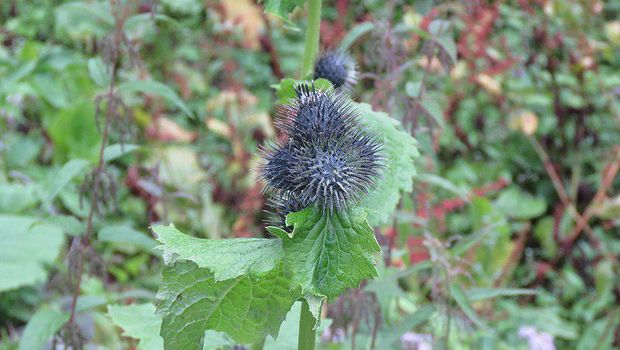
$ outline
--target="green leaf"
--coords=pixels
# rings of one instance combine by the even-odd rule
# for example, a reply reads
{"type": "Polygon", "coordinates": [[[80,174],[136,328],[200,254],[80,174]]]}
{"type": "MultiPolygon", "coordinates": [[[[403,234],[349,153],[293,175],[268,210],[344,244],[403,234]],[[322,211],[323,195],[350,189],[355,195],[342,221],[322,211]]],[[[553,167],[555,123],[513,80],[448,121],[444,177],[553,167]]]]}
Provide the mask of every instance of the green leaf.
{"type": "Polygon", "coordinates": [[[434,98],[428,95],[425,95],[418,104],[422,111],[426,116],[432,120],[441,128],[445,128],[445,124],[443,111],[438,101],[434,98]]]}
{"type": "Polygon", "coordinates": [[[203,350],[224,349],[234,348],[235,344],[234,342],[229,336],[222,332],[218,332],[213,330],[207,330],[204,337],[203,344],[203,350]]]}
{"type": "Polygon", "coordinates": [[[281,326],[277,339],[269,338],[271,337],[266,338],[263,350],[297,350],[299,330],[299,323],[301,312],[301,302],[295,302],[291,308],[290,312],[287,315],[281,326]]]}
{"type": "Polygon", "coordinates": [[[4,94],[5,93],[15,88],[16,83],[33,72],[39,63],[39,59],[26,62],[22,62],[20,66],[16,67],[10,67],[12,68],[8,73],[4,73],[4,77],[0,83],[0,93],[4,94]]]}
{"type": "Polygon", "coordinates": [[[46,203],[51,203],[54,199],[61,191],[74,177],[78,175],[90,164],[87,160],[81,159],[73,159],[65,164],[52,178],[50,185],[49,183],[47,194],[45,198],[46,203]]]}
{"type": "Polygon", "coordinates": [[[375,293],[375,295],[386,317],[389,317],[390,311],[390,305],[393,300],[400,298],[407,298],[408,294],[400,287],[400,279],[411,275],[420,271],[432,268],[433,266],[430,260],[427,260],[410,266],[405,269],[398,269],[394,267],[387,267],[383,264],[379,265],[379,277],[368,282],[364,289],[367,291],[375,293]]]}
{"type": "Polygon", "coordinates": [[[555,223],[555,219],[551,216],[545,216],[545,217],[538,219],[533,231],[534,235],[541,245],[545,257],[550,258],[555,257],[559,248],[554,237],[553,228],[555,223]]]}
{"type": "Polygon", "coordinates": [[[332,298],[341,294],[345,289],[358,287],[361,280],[376,277],[377,273],[374,263],[374,254],[380,252],[380,247],[375,239],[374,232],[367,222],[364,210],[355,208],[340,212],[327,213],[316,207],[310,207],[300,211],[287,215],[286,224],[293,227],[292,238],[287,236],[281,236],[284,253],[284,264],[289,270],[292,277],[293,286],[301,286],[303,295],[311,294],[332,298]]]}
{"type": "MultiPolygon", "coordinates": [[[[263,349],[266,350],[298,350],[299,324],[301,314],[302,302],[298,301],[294,303],[281,326],[277,339],[266,337],[263,349]]],[[[320,340],[318,339],[325,329],[331,324],[331,319],[323,321],[316,331],[317,335],[317,344],[320,340]]]]}
{"type": "Polygon", "coordinates": [[[82,235],[85,231],[85,223],[77,219],[73,216],[67,215],[62,215],[56,214],[46,219],[49,223],[53,224],[63,230],[64,233],[69,235],[74,236],[82,235]]]}
{"type": "Polygon", "coordinates": [[[436,20],[432,20],[428,27],[428,31],[431,35],[436,37],[442,35],[444,35],[450,27],[450,23],[448,20],[438,19],[434,19],[436,20]]]}
{"type": "Polygon", "coordinates": [[[428,173],[424,173],[416,176],[416,179],[421,181],[444,189],[453,193],[457,195],[462,199],[469,202],[468,192],[466,191],[447,179],[434,174],[428,173]]]}
{"type": "Polygon", "coordinates": [[[402,272],[396,268],[392,267],[386,267],[382,265],[379,271],[379,277],[368,282],[364,288],[366,291],[375,293],[375,295],[380,305],[383,312],[385,313],[389,312],[389,306],[392,301],[397,298],[406,297],[407,295],[398,282],[403,276],[402,272]]]}
{"type": "MultiPolygon", "coordinates": [[[[161,327],[162,319],[155,314],[156,307],[150,302],[145,304],[119,305],[109,305],[107,313],[114,324],[123,329],[123,336],[134,338],[139,340],[137,350],[164,350],[164,344],[163,339],[159,334],[161,327]]],[[[235,345],[232,341],[226,334],[211,330],[205,331],[203,350],[210,350],[231,347],[235,345]]]]}
{"type": "Polygon", "coordinates": [[[397,24],[394,28],[394,32],[398,34],[406,34],[413,33],[423,39],[427,40],[432,38],[431,34],[425,30],[419,27],[419,25],[400,23],[401,24],[397,24]]]}
{"type": "Polygon", "coordinates": [[[581,324],[577,324],[562,318],[560,314],[561,309],[556,306],[544,306],[540,305],[536,307],[529,307],[526,305],[515,303],[507,303],[501,308],[507,310],[507,315],[514,324],[519,325],[526,324],[534,326],[540,331],[548,332],[554,336],[560,338],[573,341],[583,336],[581,324]]]}
{"type": "Polygon", "coordinates": [[[476,288],[474,289],[470,289],[465,292],[468,299],[472,302],[498,297],[511,296],[532,295],[536,295],[538,291],[531,289],[517,289],[495,288],[476,288]]]}
{"type": "Polygon", "coordinates": [[[148,94],[152,94],[160,96],[177,106],[180,110],[190,117],[194,117],[192,112],[176,93],[175,91],[165,84],[156,81],[138,80],[123,82],[118,86],[118,90],[125,93],[139,92],[148,94]]]}
{"type": "Polygon", "coordinates": [[[468,318],[478,327],[486,329],[487,325],[482,321],[473,308],[470,303],[470,301],[463,291],[461,287],[455,284],[450,285],[450,290],[452,297],[459,307],[468,318]]]}
{"type": "Polygon", "coordinates": [[[412,330],[419,325],[431,318],[435,312],[435,307],[430,303],[419,308],[412,314],[406,316],[404,320],[397,325],[389,328],[389,331],[380,333],[378,341],[378,345],[377,349],[392,349],[403,334],[412,330]]]}
{"type": "Polygon", "coordinates": [[[263,0],[265,12],[271,13],[282,18],[287,21],[289,15],[295,8],[299,6],[303,6],[305,0],[263,0]]]}
{"type": "Polygon", "coordinates": [[[469,206],[472,225],[472,233],[466,236],[456,245],[450,251],[458,255],[475,246],[474,251],[478,265],[475,271],[477,280],[479,286],[491,286],[493,281],[499,274],[510,257],[513,247],[513,243],[510,237],[510,226],[507,221],[505,216],[494,207],[489,200],[483,197],[473,197],[469,206]]]}
{"type": "Polygon", "coordinates": [[[296,79],[286,78],[281,80],[279,84],[271,86],[276,90],[276,95],[278,98],[278,104],[286,104],[290,103],[291,99],[295,98],[294,84],[296,83],[296,79]]]}
{"type": "MultiPolygon", "coordinates": [[[[286,79],[281,80],[279,84],[271,86],[276,90],[276,96],[277,94],[279,104],[290,104],[292,100],[297,97],[295,90],[295,85],[306,82],[305,80],[297,80],[289,78],[284,78],[286,79]]],[[[314,86],[316,90],[329,91],[333,89],[332,83],[325,79],[322,78],[311,81],[314,86]]]]}
{"type": "Polygon", "coordinates": [[[163,0],[159,2],[166,10],[166,12],[170,12],[177,15],[192,16],[198,16],[200,12],[205,10],[203,3],[199,0],[163,0]]]}
{"type": "Polygon", "coordinates": [[[109,305],[107,312],[113,323],[123,329],[123,336],[134,338],[139,340],[137,349],[144,350],[155,350],[164,349],[163,339],[160,337],[159,332],[162,322],[161,318],[155,315],[155,306],[149,302],[145,304],[121,305],[109,305]]]}
{"type": "Polygon", "coordinates": [[[325,91],[329,91],[333,89],[333,87],[330,81],[326,79],[322,78],[320,78],[312,81],[316,90],[325,91]]]}
{"type": "Polygon", "coordinates": [[[311,295],[305,295],[304,298],[308,304],[310,311],[315,320],[315,324],[314,329],[317,329],[321,322],[321,314],[323,303],[326,297],[311,295]]]}
{"type": "Polygon", "coordinates": [[[28,322],[25,328],[19,343],[19,350],[35,350],[44,349],[52,336],[57,333],[60,329],[69,319],[69,314],[51,309],[47,308],[42,308],[37,311],[28,322]]]}
{"type": "Polygon", "coordinates": [[[385,113],[373,111],[371,106],[367,104],[355,104],[360,114],[360,121],[373,133],[378,137],[383,144],[386,167],[382,177],[378,182],[378,186],[363,199],[360,205],[368,211],[368,221],[371,226],[387,224],[400,199],[401,193],[411,191],[413,187],[413,178],[416,173],[414,165],[414,159],[419,156],[416,146],[416,141],[405,131],[397,120],[391,118],[385,113]]]}
{"type": "Polygon", "coordinates": [[[136,150],[140,148],[140,146],[131,144],[115,144],[105,147],[103,157],[105,162],[109,162],[119,158],[136,150]]]}
{"type": "Polygon", "coordinates": [[[38,74],[33,77],[31,84],[36,91],[38,96],[53,106],[60,109],[68,107],[68,99],[66,90],[63,85],[62,82],[48,74],[38,74]]]}
{"type": "Polygon", "coordinates": [[[97,58],[92,58],[88,60],[88,68],[90,77],[97,85],[101,86],[105,86],[109,84],[110,76],[108,71],[103,61],[100,57],[95,57],[97,58]]]}
{"type": "Polygon", "coordinates": [[[158,245],[156,241],[150,237],[128,226],[114,225],[104,227],[98,234],[98,240],[100,241],[126,244],[129,243],[150,252],[155,247],[158,245]]]}
{"type": "Polygon", "coordinates": [[[83,31],[90,26],[95,27],[101,27],[100,30],[104,32],[113,27],[114,23],[114,18],[111,13],[108,4],[104,2],[103,3],[95,2],[77,1],[75,2],[67,3],[57,7],[56,10],[56,20],[63,23],[68,22],[64,25],[71,26],[79,26],[83,31]]]}
{"type": "Polygon", "coordinates": [[[98,159],[98,154],[101,140],[101,136],[98,131],[95,119],[95,107],[91,99],[80,99],[72,103],[69,107],[58,110],[54,113],[50,113],[48,131],[54,146],[54,159],[58,162],[63,162],[73,159],[85,159],[93,162],[98,159]]]}
{"type": "Polygon", "coordinates": [[[439,49],[439,54],[438,56],[442,64],[447,71],[451,69],[455,65],[457,61],[457,52],[456,45],[453,38],[449,36],[441,36],[434,39],[439,49]]]}
{"type": "Polygon", "coordinates": [[[342,40],[339,49],[344,52],[348,51],[354,42],[358,40],[358,39],[371,31],[376,27],[375,23],[371,22],[365,22],[358,24],[352,28],[342,40]]]}
{"type": "Polygon", "coordinates": [[[277,336],[281,324],[294,301],[300,296],[298,292],[290,290],[290,281],[284,274],[282,265],[259,277],[244,275],[223,281],[216,281],[212,272],[205,268],[200,268],[196,263],[188,261],[179,261],[165,267],[161,286],[158,295],[162,301],[156,312],[163,318],[160,334],[163,338],[165,349],[180,349],[184,350],[201,349],[205,331],[210,329],[226,333],[238,343],[252,343],[261,340],[267,335],[277,336]]]}
{"type": "Polygon", "coordinates": [[[8,184],[0,184],[0,212],[7,214],[18,214],[31,208],[37,205],[39,201],[36,184],[29,184],[27,185],[15,183],[8,184]]]}
{"type": "Polygon", "coordinates": [[[422,82],[420,81],[407,81],[405,85],[405,92],[409,97],[416,98],[420,95],[420,92],[422,88],[422,82]]]}
{"type": "Polygon", "coordinates": [[[131,16],[125,21],[124,25],[124,29],[128,31],[133,31],[139,29],[141,26],[146,25],[155,24],[155,22],[160,22],[169,23],[178,26],[179,24],[176,20],[168,16],[161,14],[149,12],[150,13],[143,13],[131,16]]]}
{"type": "Polygon", "coordinates": [[[0,256],[0,291],[12,289],[45,281],[47,274],[45,265],[53,263],[58,255],[64,241],[64,235],[61,229],[51,224],[38,222],[36,218],[6,215],[0,215],[0,246],[4,250],[0,256]]]}
{"type": "Polygon", "coordinates": [[[4,166],[9,169],[15,169],[13,170],[23,169],[30,166],[37,161],[37,159],[42,150],[45,141],[41,134],[37,132],[32,132],[27,135],[16,133],[13,134],[5,133],[3,140],[4,146],[4,166]]]}
{"type": "Polygon", "coordinates": [[[275,226],[269,226],[265,228],[268,232],[277,237],[282,237],[287,236],[290,238],[292,238],[292,232],[288,232],[282,228],[275,226]]]}
{"type": "Polygon", "coordinates": [[[489,228],[482,228],[473,234],[470,234],[460,239],[455,245],[450,248],[450,252],[455,256],[459,256],[464,254],[471,248],[478,244],[486,238],[494,233],[494,226],[489,228]]]}
{"type": "Polygon", "coordinates": [[[607,317],[599,320],[589,322],[583,326],[582,336],[578,339],[575,349],[578,350],[605,349],[614,349],[618,347],[614,345],[615,337],[615,331],[611,331],[616,329],[620,321],[620,317],[618,317],[618,308],[609,310],[607,317]]]}
{"type": "Polygon", "coordinates": [[[614,263],[608,259],[606,259],[598,263],[595,268],[594,275],[594,283],[596,290],[599,295],[603,295],[606,293],[611,293],[614,285],[617,281],[617,277],[614,271],[614,263]]]}
{"type": "Polygon", "coordinates": [[[213,272],[216,281],[222,281],[244,275],[258,275],[266,273],[274,269],[280,260],[283,254],[281,241],[276,239],[246,238],[240,238],[220,240],[201,239],[184,234],[171,225],[167,226],[158,225],[152,228],[157,235],[157,239],[163,244],[164,258],[169,262],[175,255],[182,259],[192,261],[202,268],[207,268],[213,272]]]}
{"type": "Polygon", "coordinates": [[[499,210],[507,216],[512,218],[525,220],[535,218],[541,216],[546,211],[547,207],[546,203],[544,199],[535,197],[528,193],[521,191],[517,186],[511,186],[511,187],[503,191],[496,200],[495,204],[499,210]]]}

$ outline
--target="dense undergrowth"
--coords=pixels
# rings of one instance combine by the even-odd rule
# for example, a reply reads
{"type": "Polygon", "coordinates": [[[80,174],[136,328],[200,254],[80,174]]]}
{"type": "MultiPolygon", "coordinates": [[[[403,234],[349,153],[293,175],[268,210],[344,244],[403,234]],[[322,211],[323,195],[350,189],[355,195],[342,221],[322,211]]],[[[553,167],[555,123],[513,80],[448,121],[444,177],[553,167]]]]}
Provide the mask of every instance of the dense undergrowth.
{"type": "MultiPolygon", "coordinates": [[[[344,248],[361,268],[342,279],[338,269],[327,269],[319,285],[305,279],[307,265],[299,264],[314,249],[287,237],[290,231],[265,227],[274,221],[259,177],[261,147],[287,140],[276,124],[281,106],[295,97],[296,80],[312,78],[312,21],[306,1],[144,1],[116,0],[104,1],[1,1],[0,7],[0,349],[87,348],[138,349],[187,348],[204,341],[204,349],[231,349],[239,342],[256,349],[297,349],[302,294],[278,273],[287,270],[295,283],[318,296],[329,296],[320,313],[316,344],[320,349],[422,349],[427,347],[452,349],[610,349],[620,346],[619,272],[620,236],[620,5],[613,1],[418,1],[338,0],[322,2],[318,53],[339,49],[350,54],[357,68],[357,83],[346,87],[364,126],[380,137],[388,158],[373,192],[361,196],[349,216],[329,221],[365,238],[360,244],[344,248]],[[241,317],[234,308],[248,299],[241,292],[226,310],[229,320],[216,325],[207,320],[197,329],[184,327],[205,315],[203,310],[172,318],[183,283],[205,283],[195,298],[253,283],[255,275],[270,282],[274,302],[241,317]],[[253,238],[232,255],[224,238],[253,238]]],[[[311,233],[312,207],[287,218],[300,231],[311,233]]],[[[325,80],[314,81],[317,90],[331,88],[325,80]]],[[[321,304],[305,293],[312,307],[321,304]]]]}

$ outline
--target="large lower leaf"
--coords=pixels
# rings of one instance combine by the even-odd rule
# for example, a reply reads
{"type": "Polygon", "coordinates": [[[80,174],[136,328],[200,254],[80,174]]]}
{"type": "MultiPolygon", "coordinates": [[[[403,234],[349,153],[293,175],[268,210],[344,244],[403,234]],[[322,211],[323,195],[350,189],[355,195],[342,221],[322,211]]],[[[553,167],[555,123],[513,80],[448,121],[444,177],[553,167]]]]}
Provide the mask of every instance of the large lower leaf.
{"type": "Polygon", "coordinates": [[[3,250],[0,256],[0,291],[45,281],[47,274],[45,266],[54,262],[64,241],[64,235],[61,229],[54,225],[38,222],[36,218],[18,216],[0,215],[0,246],[3,250]]]}
{"type": "Polygon", "coordinates": [[[412,191],[413,179],[416,173],[414,165],[414,160],[419,154],[416,147],[416,140],[405,131],[399,121],[389,117],[386,113],[373,111],[369,104],[355,104],[360,115],[360,121],[374,134],[383,142],[385,161],[385,170],[375,189],[361,201],[361,206],[367,209],[369,224],[373,226],[386,224],[398,203],[402,192],[412,191]]]}
{"type": "Polygon", "coordinates": [[[374,264],[374,254],[380,252],[380,247],[375,239],[374,232],[367,222],[364,210],[357,208],[330,213],[323,212],[320,208],[311,207],[301,211],[289,214],[286,220],[287,225],[295,227],[290,237],[282,230],[270,228],[271,232],[281,237],[284,250],[284,265],[289,269],[292,276],[293,286],[301,286],[303,293],[333,298],[341,294],[345,289],[358,286],[363,279],[377,277],[377,271],[374,264]]]}
{"type": "Polygon", "coordinates": [[[168,226],[157,225],[152,228],[157,235],[157,239],[163,244],[164,256],[167,260],[174,256],[178,256],[178,258],[195,262],[200,267],[206,267],[214,273],[215,280],[219,281],[237,277],[244,274],[263,274],[272,270],[280,260],[282,253],[281,241],[276,239],[241,238],[237,239],[215,240],[197,238],[182,233],[172,225],[168,226]]]}
{"type": "Polygon", "coordinates": [[[202,348],[205,331],[210,329],[226,333],[239,343],[251,343],[261,340],[267,335],[277,336],[280,325],[294,302],[299,296],[299,292],[290,290],[290,280],[284,276],[283,268],[280,264],[273,271],[258,277],[244,275],[223,281],[216,281],[212,272],[205,268],[200,268],[196,263],[188,261],[178,261],[164,269],[162,283],[158,296],[162,301],[157,310],[163,321],[160,333],[164,340],[165,349],[178,349],[189,350],[202,348]]]}

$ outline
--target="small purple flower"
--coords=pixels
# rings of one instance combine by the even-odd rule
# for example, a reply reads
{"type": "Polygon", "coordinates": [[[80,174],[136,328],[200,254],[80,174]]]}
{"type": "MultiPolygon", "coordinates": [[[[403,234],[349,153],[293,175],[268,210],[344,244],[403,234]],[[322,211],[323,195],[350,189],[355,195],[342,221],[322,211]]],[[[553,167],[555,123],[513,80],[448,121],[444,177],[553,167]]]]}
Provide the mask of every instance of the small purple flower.
{"type": "Polygon", "coordinates": [[[554,337],[550,333],[539,331],[533,326],[522,326],[519,330],[519,337],[526,339],[528,343],[529,350],[555,350],[554,337]]]}
{"type": "Polygon", "coordinates": [[[406,332],[408,333],[403,334],[400,339],[401,343],[401,348],[404,350],[431,350],[433,349],[432,345],[433,339],[431,334],[422,334],[410,332],[406,332]]]}

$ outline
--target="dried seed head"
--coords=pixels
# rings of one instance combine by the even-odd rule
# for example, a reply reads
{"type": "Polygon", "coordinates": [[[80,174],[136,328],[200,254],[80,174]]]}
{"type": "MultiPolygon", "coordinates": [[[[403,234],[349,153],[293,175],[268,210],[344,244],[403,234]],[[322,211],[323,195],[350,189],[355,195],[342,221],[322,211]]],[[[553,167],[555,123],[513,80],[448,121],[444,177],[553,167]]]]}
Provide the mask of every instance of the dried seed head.
{"type": "Polygon", "coordinates": [[[332,83],[335,88],[339,88],[343,86],[346,88],[351,88],[356,84],[358,79],[357,74],[355,60],[349,55],[339,51],[329,51],[320,56],[315,65],[315,73],[314,78],[317,79],[321,78],[326,79],[332,83]]]}
{"type": "Polygon", "coordinates": [[[374,187],[382,169],[381,144],[358,123],[357,115],[347,97],[341,93],[328,93],[315,90],[313,86],[304,83],[296,87],[297,98],[292,105],[285,107],[279,127],[289,137],[286,141],[269,147],[263,151],[264,163],[260,170],[261,178],[265,181],[267,190],[274,195],[274,210],[281,215],[315,204],[329,211],[343,209],[359,200],[361,196],[374,187]]]}

